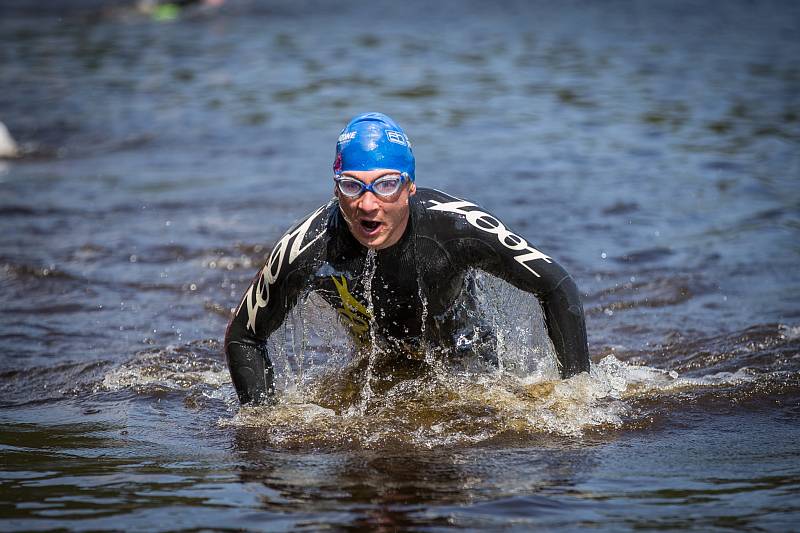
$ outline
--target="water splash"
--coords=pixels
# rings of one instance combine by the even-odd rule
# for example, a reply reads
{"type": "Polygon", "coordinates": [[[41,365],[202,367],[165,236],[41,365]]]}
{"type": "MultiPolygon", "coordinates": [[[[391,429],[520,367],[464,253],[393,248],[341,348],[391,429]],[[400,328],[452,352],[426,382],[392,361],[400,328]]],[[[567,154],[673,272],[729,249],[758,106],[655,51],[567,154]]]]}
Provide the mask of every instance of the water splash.
{"type": "MultiPolygon", "coordinates": [[[[417,273],[418,287],[418,296],[419,296],[422,308],[421,319],[421,339],[425,339],[427,331],[428,307],[428,302],[422,287],[422,280],[423,278],[418,269],[417,273]]],[[[437,360],[433,355],[432,351],[425,346],[425,360],[427,364],[435,366],[437,360]]]]}
{"type": "Polygon", "coordinates": [[[344,399],[325,388],[332,383],[320,381],[305,391],[295,390],[272,409],[245,408],[232,418],[220,420],[221,425],[262,431],[264,440],[273,446],[292,447],[373,448],[391,446],[433,448],[448,446],[468,446],[480,443],[502,443],[546,435],[581,439],[590,430],[614,430],[635,422],[640,415],[633,406],[635,401],[655,394],[678,393],[687,388],[695,389],[734,384],[753,378],[745,372],[685,379],[674,373],[655,368],[628,364],[608,355],[593,367],[591,372],[578,375],[566,380],[522,378],[506,372],[480,373],[459,371],[451,368],[443,378],[433,372],[416,379],[402,381],[383,394],[372,394],[369,412],[350,408],[344,399]]]}
{"type": "MultiPolygon", "coordinates": [[[[514,353],[514,332],[510,330],[499,352],[509,364],[495,367],[444,359],[437,368],[394,382],[386,390],[373,389],[365,402],[365,367],[353,360],[352,346],[325,343],[344,334],[331,309],[320,300],[310,296],[299,303],[301,311],[291,325],[300,328],[287,348],[306,350],[300,357],[284,359],[279,368],[288,375],[276,406],[238,408],[228,374],[218,355],[220,343],[209,341],[172,346],[140,353],[124,364],[105,370],[89,392],[130,391],[141,397],[184,396],[184,404],[195,407],[215,402],[231,415],[219,418],[219,426],[243,429],[268,445],[285,448],[367,449],[393,447],[434,448],[483,444],[505,445],[546,436],[581,440],[589,433],[636,426],[653,412],[642,412],[641,400],[680,398],[714,394],[718,387],[740,386],[759,378],[748,368],[696,377],[685,377],[674,371],[632,364],[609,355],[593,365],[591,372],[560,381],[551,362],[540,367],[525,360],[530,354],[514,353]],[[329,330],[321,337],[317,325],[338,324],[329,330]]],[[[548,359],[547,350],[541,347],[536,357],[548,359]]],[[[520,301],[506,303],[519,310],[520,301]]],[[[528,338],[532,332],[525,330],[523,337],[528,338]]]]}
{"type": "MultiPolygon", "coordinates": [[[[289,386],[280,391],[278,405],[268,408],[243,408],[233,417],[220,420],[220,425],[246,429],[271,445],[282,447],[376,448],[390,446],[433,448],[448,446],[469,446],[481,443],[505,443],[548,436],[581,440],[589,432],[613,430],[640,423],[648,414],[641,411],[641,401],[657,396],[675,396],[743,382],[754,378],[746,369],[687,378],[674,371],[632,364],[609,355],[593,365],[591,372],[560,381],[554,351],[546,331],[542,310],[535,298],[485,273],[475,271],[473,280],[477,306],[461,301],[454,312],[475,314],[474,318],[491,329],[496,339],[497,364],[488,363],[478,353],[449,355],[442,350],[426,348],[424,358],[436,360],[424,370],[384,383],[381,379],[383,361],[373,328],[372,346],[366,355],[340,341],[345,335],[334,314],[321,299],[306,298],[291,327],[303,327],[306,343],[283,343],[291,349],[307,350],[306,354],[292,360],[304,361],[302,374],[286,362],[275,366],[292,374],[289,386]],[[311,336],[311,331],[327,330],[327,341],[311,336]],[[324,344],[338,338],[339,345],[324,344]]],[[[373,257],[364,270],[364,284],[368,310],[374,316],[371,287],[375,266],[373,257]]]]}
{"type": "Polygon", "coordinates": [[[187,403],[196,403],[199,397],[223,401],[233,407],[236,402],[233,392],[228,371],[218,354],[220,350],[219,342],[211,341],[201,341],[183,345],[171,345],[164,348],[139,353],[127,362],[110,369],[89,387],[91,392],[131,391],[141,396],[160,396],[166,393],[185,394],[187,403]]]}
{"type": "Polygon", "coordinates": [[[372,295],[372,285],[377,266],[377,255],[375,250],[368,249],[363,273],[365,298],[370,324],[369,330],[370,338],[370,346],[367,355],[368,359],[364,382],[362,389],[362,401],[359,407],[361,414],[365,413],[374,394],[372,389],[373,371],[379,348],[376,333],[375,313],[372,295]]]}

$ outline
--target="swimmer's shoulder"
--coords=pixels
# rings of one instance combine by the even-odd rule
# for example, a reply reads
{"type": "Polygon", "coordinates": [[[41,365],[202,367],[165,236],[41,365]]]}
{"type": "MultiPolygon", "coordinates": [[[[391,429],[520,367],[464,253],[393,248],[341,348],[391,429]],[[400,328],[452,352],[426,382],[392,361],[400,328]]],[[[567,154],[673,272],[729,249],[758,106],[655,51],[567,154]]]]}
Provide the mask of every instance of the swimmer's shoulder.
{"type": "Polygon", "coordinates": [[[325,246],[332,234],[336,232],[338,209],[338,203],[333,199],[295,221],[292,225],[274,244],[271,251],[269,262],[280,264],[286,262],[290,264],[303,264],[324,253],[325,246]],[[289,260],[284,262],[284,255],[289,260]]]}
{"type": "Polygon", "coordinates": [[[488,234],[476,227],[473,212],[480,209],[476,204],[468,200],[456,197],[435,189],[418,188],[415,197],[415,227],[417,238],[436,242],[441,249],[447,251],[454,261],[460,262],[466,260],[477,248],[485,252],[492,248],[492,244],[486,244],[488,234]]]}
{"type": "Polygon", "coordinates": [[[436,189],[418,187],[414,196],[415,205],[419,215],[427,219],[446,218],[452,217],[459,214],[448,208],[450,206],[455,206],[460,202],[465,201],[436,189]]]}
{"type": "Polygon", "coordinates": [[[424,188],[418,188],[414,197],[416,213],[420,228],[424,231],[435,231],[440,234],[455,234],[467,232],[472,229],[466,218],[467,214],[478,207],[471,201],[453,196],[436,189],[424,188]]]}
{"type": "Polygon", "coordinates": [[[421,187],[417,187],[414,197],[418,202],[427,205],[432,205],[432,203],[436,203],[458,201],[459,199],[455,197],[437,189],[421,187]]]}

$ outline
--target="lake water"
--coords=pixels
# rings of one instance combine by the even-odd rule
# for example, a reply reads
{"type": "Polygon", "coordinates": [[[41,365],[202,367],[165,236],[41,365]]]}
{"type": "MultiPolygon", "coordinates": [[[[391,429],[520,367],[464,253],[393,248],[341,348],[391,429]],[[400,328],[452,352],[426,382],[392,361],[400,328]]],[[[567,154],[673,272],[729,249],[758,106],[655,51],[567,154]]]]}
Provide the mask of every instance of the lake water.
{"type": "Polygon", "coordinates": [[[0,527],[5,531],[66,529],[445,530],[796,530],[800,508],[800,4],[791,1],[431,2],[418,1],[361,3],[228,1],[221,6],[144,13],[123,2],[92,0],[39,4],[12,0],[0,4],[0,117],[20,144],[23,157],[0,162],[0,527]],[[593,373],[559,382],[534,301],[491,279],[481,279],[485,310],[504,340],[499,370],[440,370],[375,396],[369,406],[333,406],[325,393],[346,386],[348,357],[331,313],[311,297],[275,339],[281,402],[274,408],[239,409],[220,346],[228,318],[277,238],[295,221],[329,199],[335,138],[350,117],[376,109],[400,121],[414,144],[418,182],[479,203],[571,271],[584,297],[593,373]]]}

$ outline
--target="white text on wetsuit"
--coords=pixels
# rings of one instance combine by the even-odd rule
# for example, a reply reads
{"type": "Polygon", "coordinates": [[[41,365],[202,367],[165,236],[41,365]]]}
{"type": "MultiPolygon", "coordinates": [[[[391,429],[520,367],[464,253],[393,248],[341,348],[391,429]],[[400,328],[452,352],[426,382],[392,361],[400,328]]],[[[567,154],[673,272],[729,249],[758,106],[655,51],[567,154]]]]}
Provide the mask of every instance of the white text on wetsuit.
{"type": "Polygon", "coordinates": [[[540,275],[527,264],[528,261],[541,260],[551,264],[551,258],[528,244],[526,240],[510,231],[495,217],[480,210],[475,204],[461,200],[443,203],[431,199],[433,206],[428,208],[429,210],[449,212],[464,215],[468,223],[477,228],[488,233],[496,235],[499,242],[512,251],[525,251],[513,258],[534,275],[540,278],[540,275]],[[467,208],[476,208],[468,211],[467,208]]]}
{"type": "Polygon", "coordinates": [[[267,306],[270,295],[269,290],[281,271],[286,251],[291,240],[292,244],[289,253],[288,264],[292,264],[297,257],[317,240],[324,235],[324,231],[303,246],[303,239],[313,221],[325,206],[318,209],[303,222],[299,227],[283,236],[275,246],[261,272],[258,279],[246,293],[241,305],[246,303],[248,314],[247,328],[255,333],[256,320],[259,309],[267,306]]]}

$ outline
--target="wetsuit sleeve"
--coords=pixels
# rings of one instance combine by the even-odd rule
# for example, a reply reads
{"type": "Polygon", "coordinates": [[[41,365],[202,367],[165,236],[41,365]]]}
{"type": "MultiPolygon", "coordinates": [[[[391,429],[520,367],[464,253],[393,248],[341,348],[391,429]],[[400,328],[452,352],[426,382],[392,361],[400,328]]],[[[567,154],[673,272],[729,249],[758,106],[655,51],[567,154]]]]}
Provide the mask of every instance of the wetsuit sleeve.
{"type": "Polygon", "coordinates": [[[476,267],[486,271],[537,297],[543,309],[547,330],[556,351],[561,378],[566,378],[589,369],[589,358],[584,315],[578,289],[569,274],[553,259],[532,246],[526,239],[511,231],[498,219],[473,203],[462,201],[436,202],[429,209],[445,211],[461,216],[450,227],[458,235],[448,241],[452,257],[464,267],[476,267]]]}
{"type": "Polygon", "coordinates": [[[318,249],[318,243],[324,235],[324,229],[319,229],[319,217],[324,208],[320,208],[302,223],[282,237],[274,247],[266,263],[247,290],[227,330],[225,340],[225,354],[232,380],[241,404],[258,405],[272,403],[274,396],[274,372],[265,344],[270,334],[280,327],[288,313],[296,303],[298,297],[309,285],[309,266],[318,249]]]}

